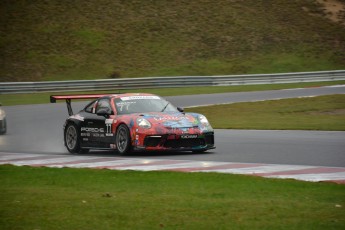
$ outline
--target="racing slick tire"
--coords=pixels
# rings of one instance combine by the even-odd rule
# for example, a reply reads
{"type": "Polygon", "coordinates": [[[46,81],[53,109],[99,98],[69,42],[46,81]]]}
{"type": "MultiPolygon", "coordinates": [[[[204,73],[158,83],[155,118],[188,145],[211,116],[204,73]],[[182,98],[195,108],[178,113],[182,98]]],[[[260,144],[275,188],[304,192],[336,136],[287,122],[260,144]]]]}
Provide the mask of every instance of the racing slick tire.
{"type": "Polygon", "coordinates": [[[115,140],[116,148],[120,155],[125,155],[130,153],[131,151],[131,143],[130,132],[128,128],[125,124],[121,124],[118,128],[116,132],[116,136],[115,140]]]}
{"type": "Polygon", "coordinates": [[[65,145],[67,149],[70,153],[86,153],[90,150],[86,149],[82,149],[80,146],[80,134],[76,125],[72,123],[70,123],[66,126],[64,136],[65,145]]]}

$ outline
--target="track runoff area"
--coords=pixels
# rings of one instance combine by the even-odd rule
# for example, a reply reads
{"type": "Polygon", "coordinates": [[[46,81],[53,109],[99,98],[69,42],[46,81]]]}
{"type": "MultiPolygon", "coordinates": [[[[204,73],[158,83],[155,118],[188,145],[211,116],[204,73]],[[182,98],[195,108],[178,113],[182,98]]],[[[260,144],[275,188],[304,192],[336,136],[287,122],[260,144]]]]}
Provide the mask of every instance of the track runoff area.
{"type": "MultiPolygon", "coordinates": [[[[345,184],[345,167],[332,167],[320,166],[298,165],[276,164],[254,163],[223,162],[217,161],[201,161],[185,160],[138,158],[126,157],[128,158],[110,156],[106,157],[102,156],[98,156],[55,154],[48,153],[46,154],[20,153],[13,151],[0,151],[0,165],[9,164],[20,166],[26,165],[36,167],[42,167],[40,166],[63,168],[61,167],[82,168],[109,169],[116,170],[165,171],[194,172],[215,172],[222,173],[241,174],[266,177],[267,178],[279,178],[292,179],[315,182],[325,181],[326,182],[333,182],[345,184]]],[[[335,93],[343,93],[344,85],[339,86],[315,88],[311,89],[303,89],[302,96],[299,89],[272,91],[278,94],[279,98],[285,98],[300,97],[330,94],[335,93]],[[282,96],[282,92],[290,93],[282,96]],[[332,92],[337,88],[338,92],[332,92]]],[[[272,99],[272,92],[269,92],[269,97],[265,96],[262,98],[252,92],[245,94],[246,98],[243,99],[243,95],[240,94],[239,101],[235,100],[230,102],[250,101],[265,100],[272,99]],[[253,97],[248,98],[248,94],[253,97]]],[[[200,96],[191,102],[184,100],[185,104],[181,105],[187,107],[192,105],[194,106],[201,100],[205,105],[205,98],[199,98],[200,96]]],[[[225,103],[217,97],[212,100],[206,102],[206,104],[225,103]]],[[[229,98],[225,98],[222,93],[222,99],[229,103],[229,98]]],[[[230,94],[232,99],[236,98],[236,94],[230,94]]],[[[205,95],[207,98],[212,99],[211,95],[205,95]]],[[[178,99],[178,97],[174,97],[170,99],[178,99]]],[[[192,100],[194,96],[190,96],[192,100]]]]}
{"type": "Polygon", "coordinates": [[[65,167],[76,168],[88,168],[99,169],[122,170],[155,171],[199,172],[211,172],[237,174],[242,174],[270,178],[293,179],[314,182],[333,182],[341,184],[345,184],[345,167],[304,166],[302,165],[282,165],[272,164],[250,163],[225,162],[207,161],[175,160],[135,158],[112,157],[96,156],[68,155],[55,155],[0,152],[0,164],[9,164],[18,166],[49,167],[61,168],[65,167]]]}

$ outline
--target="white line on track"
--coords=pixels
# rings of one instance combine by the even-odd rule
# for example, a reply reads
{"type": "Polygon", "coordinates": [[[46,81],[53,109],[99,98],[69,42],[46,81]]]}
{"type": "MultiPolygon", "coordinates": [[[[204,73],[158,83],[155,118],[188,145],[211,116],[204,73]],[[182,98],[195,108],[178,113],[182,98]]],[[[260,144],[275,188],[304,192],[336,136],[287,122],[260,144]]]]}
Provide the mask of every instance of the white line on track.
{"type": "Polygon", "coordinates": [[[338,173],[332,173],[314,174],[310,174],[290,175],[285,175],[267,176],[264,177],[268,178],[276,178],[289,179],[293,179],[307,181],[315,182],[324,181],[339,181],[339,183],[345,183],[345,172],[340,172],[338,173]]]}
{"type": "Polygon", "coordinates": [[[322,181],[330,181],[345,184],[345,167],[328,167],[314,166],[292,165],[261,164],[255,163],[220,162],[208,161],[172,160],[156,159],[134,158],[112,157],[72,155],[32,154],[0,152],[0,165],[8,164],[20,166],[26,165],[29,166],[41,166],[63,168],[61,167],[80,168],[93,168],[119,170],[158,171],[156,170],[167,171],[198,172],[212,172],[236,174],[255,175],[270,178],[292,179],[315,182],[322,181]]]}

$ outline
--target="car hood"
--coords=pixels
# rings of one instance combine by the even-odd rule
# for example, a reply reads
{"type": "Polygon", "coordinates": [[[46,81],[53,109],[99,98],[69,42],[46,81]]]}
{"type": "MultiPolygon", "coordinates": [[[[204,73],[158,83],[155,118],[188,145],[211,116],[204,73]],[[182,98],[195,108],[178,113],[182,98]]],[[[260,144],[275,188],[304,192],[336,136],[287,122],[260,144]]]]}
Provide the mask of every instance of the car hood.
{"type": "Polygon", "coordinates": [[[140,115],[139,117],[142,117],[149,121],[153,126],[162,126],[166,128],[188,128],[199,127],[200,123],[199,119],[198,118],[198,114],[186,113],[177,112],[171,113],[163,113],[159,112],[161,113],[145,113],[140,115]]]}

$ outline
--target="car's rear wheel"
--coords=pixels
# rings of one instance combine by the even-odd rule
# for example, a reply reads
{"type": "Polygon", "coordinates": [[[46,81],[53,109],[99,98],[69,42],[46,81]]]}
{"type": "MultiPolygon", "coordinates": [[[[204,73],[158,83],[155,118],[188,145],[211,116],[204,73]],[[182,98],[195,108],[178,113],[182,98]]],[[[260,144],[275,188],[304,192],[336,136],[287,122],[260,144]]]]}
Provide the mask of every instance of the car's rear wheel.
{"type": "Polygon", "coordinates": [[[128,128],[125,124],[121,124],[118,128],[116,134],[116,138],[115,143],[116,141],[116,147],[120,155],[125,155],[131,152],[131,142],[130,133],[128,128]]]}
{"type": "Polygon", "coordinates": [[[72,123],[70,123],[66,126],[64,136],[65,143],[67,150],[71,153],[79,153],[81,152],[80,143],[80,136],[76,125],[72,123]]]}

